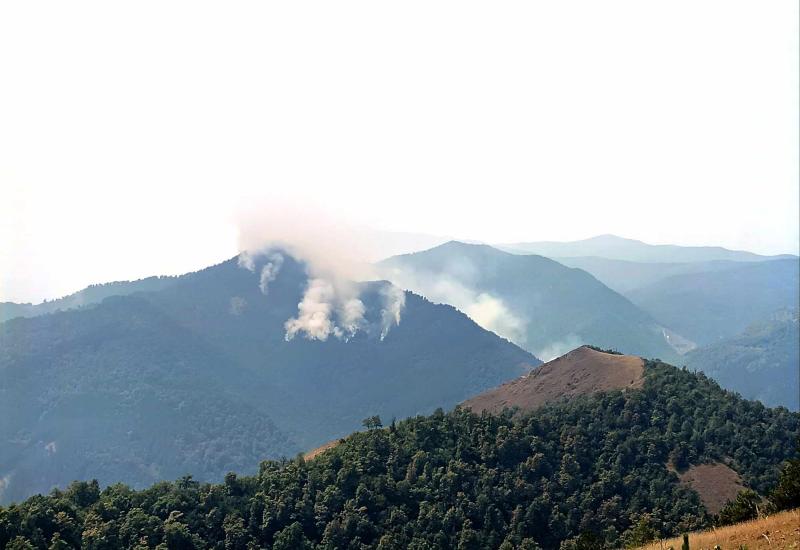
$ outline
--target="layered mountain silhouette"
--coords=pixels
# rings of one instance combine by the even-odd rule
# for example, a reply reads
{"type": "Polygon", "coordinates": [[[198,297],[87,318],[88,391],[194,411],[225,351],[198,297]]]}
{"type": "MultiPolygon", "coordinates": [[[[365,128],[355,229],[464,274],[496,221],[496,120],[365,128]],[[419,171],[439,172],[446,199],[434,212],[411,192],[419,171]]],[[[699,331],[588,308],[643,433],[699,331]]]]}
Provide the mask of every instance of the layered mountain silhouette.
{"type": "Polygon", "coordinates": [[[144,279],[129,281],[122,281],[93,285],[65,297],[36,304],[7,302],[0,302],[0,322],[17,317],[33,317],[59,311],[64,311],[94,305],[111,296],[129,295],[138,292],[145,292],[161,290],[176,281],[177,277],[149,277],[144,279]]]}
{"type": "Polygon", "coordinates": [[[105,484],[120,481],[139,486],[188,474],[207,480],[220,479],[227,471],[253,472],[261,459],[288,456],[357,430],[365,417],[378,414],[385,419],[428,413],[439,407],[449,407],[482,390],[522,374],[540,362],[534,356],[481,327],[450,306],[433,304],[418,295],[406,293],[400,321],[387,332],[381,327],[387,282],[362,283],[359,289],[365,312],[361,329],[343,339],[310,340],[299,334],[287,341],[285,322],[296,315],[308,283],[305,265],[285,255],[283,265],[265,295],[259,287],[259,264],[251,271],[238,266],[236,259],[175,279],[162,290],[109,297],[94,305],[34,317],[11,319],[0,324],[0,495],[3,501],[15,500],[80,478],[93,477],[105,484]]]}
{"type": "Polygon", "coordinates": [[[709,272],[689,273],[673,276],[627,293],[629,299],[664,325],[702,346],[742,333],[751,324],[768,318],[776,311],[786,308],[796,308],[800,300],[800,262],[796,259],[783,259],[755,263],[741,264],[735,268],[709,272]]]}
{"type": "Polygon", "coordinates": [[[707,262],[719,260],[744,261],[761,261],[769,259],[789,259],[798,257],[789,255],[765,256],[745,251],[730,250],[722,247],[702,246],[654,245],[639,241],[608,234],[594,237],[588,239],[568,242],[555,242],[549,241],[505,244],[498,247],[518,253],[537,254],[553,258],[582,257],[588,256],[636,262],[662,263],[707,262]]]}
{"type": "Polygon", "coordinates": [[[608,287],[624,295],[637,289],[651,285],[673,276],[678,275],[707,272],[714,272],[737,268],[751,264],[739,261],[723,260],[688,262],[641,262],[613,259],[594,256],[585,257],[562,257],[554,258],[560,263],[567,266],[583,269],[591,274],[608,287]]]}
{"type": "Polygon", "coordinates": [[[539,357],[550,359],[583,344],[589,343],[643,356],[675,359],[679,356],[667,340],[662,326],[626,298],[610,289],[584,270],[565,267],[556,261],[536,255],[515,255],[484,245],[473,245],[453,241],[426,251],[390,258],[378,264],[382,275],[402,287],[418,292],[434,301],[450,303],[466,312],[484,326],[516,342],[539,357]]]}
{"type": "Polygon", "coordinates": [[[749,399],[757,399],[769,406],[784,406],[792,410],[800,410],[800,355],[798,341],[800,330],[797,309],[776,313],[770,319],[750,326],[740,334],[692,351],[683,358],[688,367],[702,371],[719,382],[723,387],[737,392],[749,399]]]}

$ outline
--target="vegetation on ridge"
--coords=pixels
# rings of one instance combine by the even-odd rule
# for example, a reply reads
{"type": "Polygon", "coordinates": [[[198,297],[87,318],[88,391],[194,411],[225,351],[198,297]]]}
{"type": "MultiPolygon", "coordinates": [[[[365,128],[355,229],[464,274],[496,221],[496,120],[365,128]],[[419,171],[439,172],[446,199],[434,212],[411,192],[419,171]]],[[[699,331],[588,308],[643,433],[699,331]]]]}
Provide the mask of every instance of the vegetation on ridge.
{"type": "Polygon", "coordinates": [[[308,463],[303,459],[263,462],[256,477],[227,476],[223,485],[199,484],[188,477],[137,492],[119,484],[102,490],[94,483],[75,483],[70,488],[0,509],[0,547],[10,541],[13,548],[150,548],[321,548],[577,548],[580,540],[617,548],[708,526],[712,520],[694,492],[679,484],[667,461],[679,466],[712,460],[728,462],[752,489],[764,493],[777,482],[780,464],[793,455],[800,416],[783,409],[770,409],[725,391],[705,376],[650,361],[642,390],[614,391],[547,405],[528,415],[476,415],[461,409],[408,420],[354,434],[308,463]]]}

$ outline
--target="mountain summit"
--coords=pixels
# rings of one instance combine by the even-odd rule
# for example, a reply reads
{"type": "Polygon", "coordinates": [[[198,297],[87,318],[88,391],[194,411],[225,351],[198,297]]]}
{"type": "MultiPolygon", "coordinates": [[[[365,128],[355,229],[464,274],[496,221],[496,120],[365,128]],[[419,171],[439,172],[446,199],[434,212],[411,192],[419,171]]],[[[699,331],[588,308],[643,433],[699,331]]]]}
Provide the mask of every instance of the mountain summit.
{"type": "Polygon", "coordinates": [[[504,408],[517,408],[523,411],[531,411],[547,403],[579,395],[586,395],[616,389],[640,388],[643,382],[644,360],[640,357],[604,352],[588,346],[582,346],[543,365],[520,377],[469,399],[462,405],[476,412],[500,413],[504,408]]]}

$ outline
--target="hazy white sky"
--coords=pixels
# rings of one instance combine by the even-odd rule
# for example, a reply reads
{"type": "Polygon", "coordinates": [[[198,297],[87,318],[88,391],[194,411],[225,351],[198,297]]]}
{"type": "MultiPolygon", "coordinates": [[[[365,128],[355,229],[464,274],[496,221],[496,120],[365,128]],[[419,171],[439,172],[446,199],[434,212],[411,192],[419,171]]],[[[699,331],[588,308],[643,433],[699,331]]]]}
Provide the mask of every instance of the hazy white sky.
{"type": "Polygon", "coordinates": [[[237,210],[254,203],[312,203],[346,219],[386,229],[441,234],[487,241],[567,240],[610,232],[655,243],[714,244],[766,253],[798,252],[798,4],[797,0],[482,2],[463,1],[121,2],[5,2],[0,5],[0,299],[33,300],[56,297],[93,282],[188,271],[237,253],[237,210]]]}

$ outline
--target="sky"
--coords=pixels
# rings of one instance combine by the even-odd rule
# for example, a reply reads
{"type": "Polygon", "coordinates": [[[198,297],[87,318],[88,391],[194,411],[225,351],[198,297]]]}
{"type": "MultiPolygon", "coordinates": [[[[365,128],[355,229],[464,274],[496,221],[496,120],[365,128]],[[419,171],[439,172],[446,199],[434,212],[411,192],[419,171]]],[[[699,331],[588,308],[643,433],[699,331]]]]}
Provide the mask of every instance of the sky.
{"type": "Polygon", "coordinates": [[[562,1],[259,2],[149,1],[103,2],[5,2],[0,5],[0,300],[34,301],[61,296],[92,283],[185,272],[221,261],[238,253],[241,211],[290,212],[303,224],[317,210],[359,226],[494,242],[580,239],[607,232],[655,243],[722,246],[770,254],[799,252],[798,7],[796,0],[562,1]]]}

